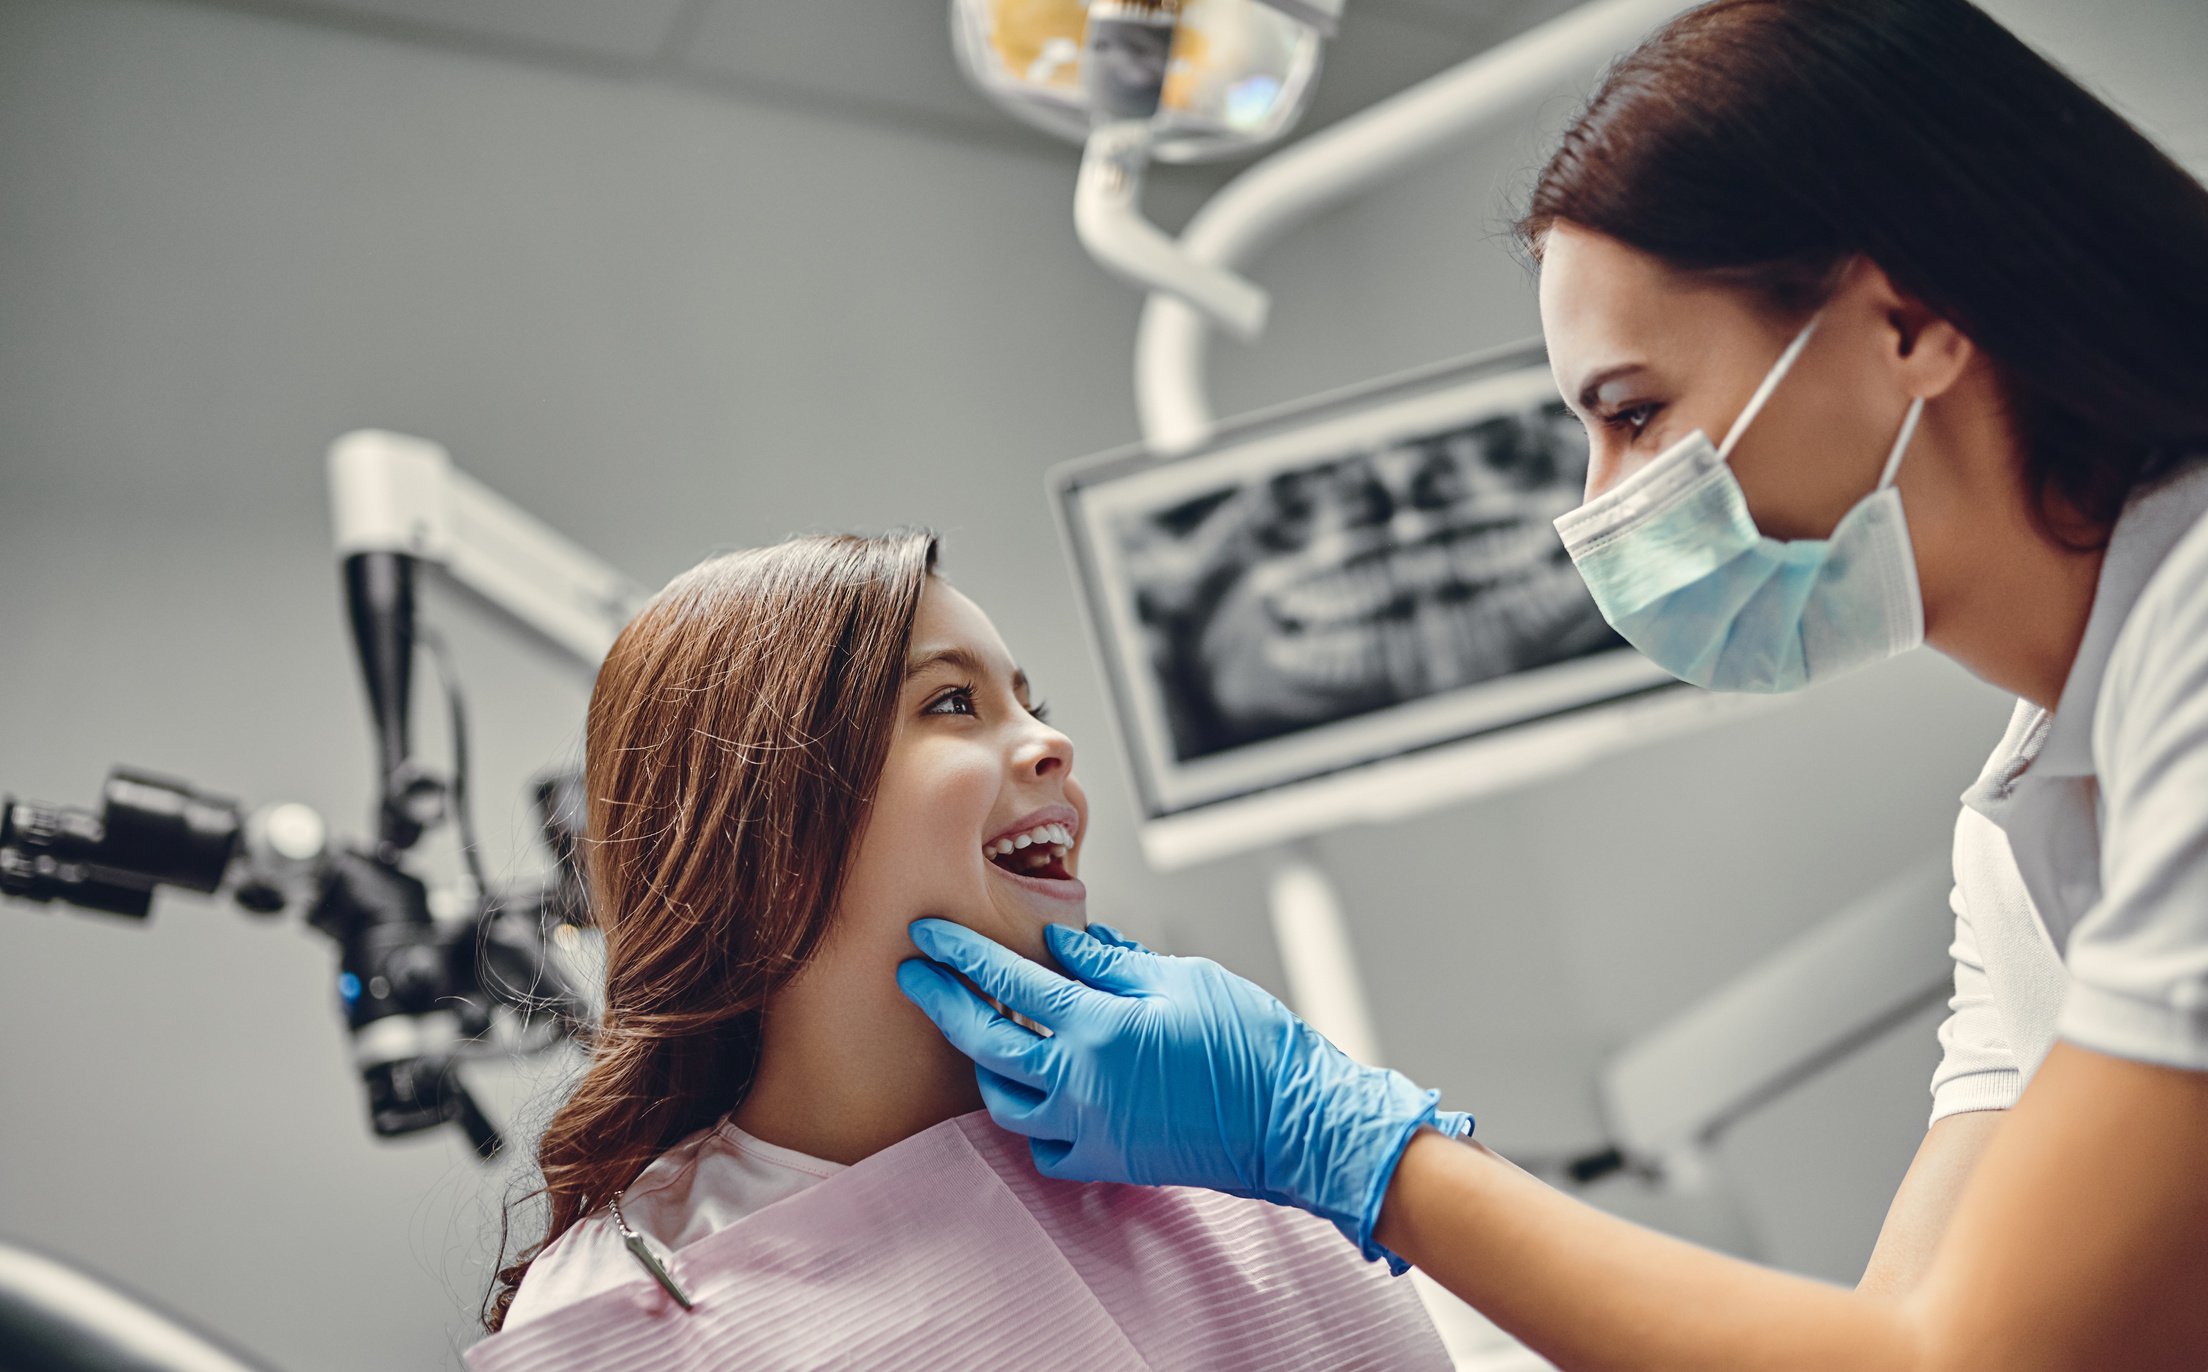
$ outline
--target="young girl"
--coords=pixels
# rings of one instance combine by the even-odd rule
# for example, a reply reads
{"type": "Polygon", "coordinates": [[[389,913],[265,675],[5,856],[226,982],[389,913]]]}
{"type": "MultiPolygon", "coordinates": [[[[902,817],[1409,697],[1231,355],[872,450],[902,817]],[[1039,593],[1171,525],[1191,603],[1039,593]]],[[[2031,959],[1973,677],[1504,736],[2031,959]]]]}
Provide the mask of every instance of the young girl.
{"type": "Polygon", "coordinates": [[[1069,740],[1052,727],[986,615],[935,574],[932,537],[813,537],[709,560],[673,581],[621,634],[598,675],[587,718],[588,876],[606,947],[606,1007],[587,1071],[546,1129],[538,1153],[550,1215],[545,1239],[499,1273],[472,1366],[719,1365],[1448,1366],[1411,1289],[1369,1266],[1322,1221],[1279,1207],[1199,1192],[1050,1182],[1033,1173],[1024,1142],[987,1123],[973,1070],[897,989],[911,920],[937,914],[1040,962],[1045,925],[1086,922],[1079,858],[1088,815],[1069,740]]]}

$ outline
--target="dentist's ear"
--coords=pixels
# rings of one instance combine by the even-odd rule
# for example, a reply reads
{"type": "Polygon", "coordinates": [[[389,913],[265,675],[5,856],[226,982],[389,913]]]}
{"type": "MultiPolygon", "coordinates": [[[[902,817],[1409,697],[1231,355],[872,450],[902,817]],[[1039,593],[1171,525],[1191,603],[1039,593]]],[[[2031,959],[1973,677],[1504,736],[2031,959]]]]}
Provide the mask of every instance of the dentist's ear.
{"type": "Polygon", "coordinates": [[[1890,360],[1904,389],[1910,396],[1932,400],[1945,393],[1963,376],[1976,356],[1975,344],[1954,324],[1896,286],[1880,267],[1866,258],[1859,258],[1849,269],[1843,290],[1865,290],[1880,316],[1890,348],[1890,360]]]}

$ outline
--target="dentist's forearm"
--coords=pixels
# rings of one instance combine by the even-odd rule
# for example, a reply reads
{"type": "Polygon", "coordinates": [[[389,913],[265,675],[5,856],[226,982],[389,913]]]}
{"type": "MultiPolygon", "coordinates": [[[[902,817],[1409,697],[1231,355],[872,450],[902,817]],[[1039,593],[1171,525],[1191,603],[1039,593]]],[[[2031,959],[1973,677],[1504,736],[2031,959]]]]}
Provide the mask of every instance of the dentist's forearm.
{"type": "Polygon", "coordinates": [[[1940,1239],[1950,1226],[1965,1186],[2006,1112],[1993,1110],[1948,1116],[1930,1127],[1894,1198],[1856,1291],[1897,1301],[1915,1290],[1930,1267],[1940,1239]]]}
{"type": "Polygon", "coordinates": [[[1720,1372],[1752,1368],[1906,1372],[1924,1365],[1906,1312],[1833,1286],[1764,1269],[1635,1226],[1563,1195],[1479,1146],[1457,1144],[1428,1129],[1409,1145],[1391,1182],[1375,1237],[1567,1372],[1626,1369],[1642,1372],[1720,1372]]]}
{"type": "Polygon", "coordinates": [[[1912,1259],[1898,1298],[1884,1282],[1858,1293],[1759,1268],[1624,1223],[1558,1193],[1480,1150],[1421,1133],[1405,1151],[1386,1196],[1376,1237],[1569,1372],[1617,1368],[1727,1372],[1755,1369],[1989,1372],[2200,1372],[2208,1356],[2208,1120],[2208,1072],[2145,1064],[2058,1042],[2008,1117],[1947,1128],[1928,1162],[1925,1229],[1939,1229],[1920,1264],[1912,1259]]]}

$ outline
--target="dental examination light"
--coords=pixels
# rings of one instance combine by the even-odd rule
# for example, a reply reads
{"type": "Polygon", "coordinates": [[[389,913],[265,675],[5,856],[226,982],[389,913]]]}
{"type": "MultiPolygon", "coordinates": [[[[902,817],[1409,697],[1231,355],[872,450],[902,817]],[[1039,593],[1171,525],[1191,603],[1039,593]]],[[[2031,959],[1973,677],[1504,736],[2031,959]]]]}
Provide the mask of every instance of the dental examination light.
{"type": "Polygon", "coordinates": [[[954,49],[965,74],[983,94],[1024,122],[1085,145],[1076,191],[1076,229],[1097,263],[1139,288],[1170,293],[1245,340],[1261,332],[1267,311],[1266,294],[1232,272],[1196,262],[1140,214],[1146,165],[1211,160],[1250,153],[1285,136],[1308,105],[1317,75],[1322,41],[1334,32],[1343,0],[952,0],[954,49]]]}

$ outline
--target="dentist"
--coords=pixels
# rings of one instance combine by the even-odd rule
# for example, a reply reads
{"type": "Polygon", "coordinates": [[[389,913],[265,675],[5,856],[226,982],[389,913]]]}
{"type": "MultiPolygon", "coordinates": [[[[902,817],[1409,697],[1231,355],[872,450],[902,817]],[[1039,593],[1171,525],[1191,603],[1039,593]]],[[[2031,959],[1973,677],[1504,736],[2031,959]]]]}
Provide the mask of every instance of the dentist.
{"type": "Polygon", "coordinates": [[[2013,722],[1963,808],[1955,834],[1955,987],[1929,1129],[1854,1290],[1770,1271],[1630,1225],[1545,1186],[1458,1133],[1429,1090],[1347,1058],[1264,991],[1205,960],[1158,956],[1101,927],[1049,930],[1061,977],[943,921],[917,922],[899,984],[977,1066],[988,1108],[1052,1177],[1206,1186],[1301,1207],[1332,1220],[1371,1258],[1416,1265],[1564,1369],[2183,1369],[2208,1368],[2208,191],[2117,115],[1964,0],[1716,0],[1677,19],[1616,65],[1544,170],[1518,232],[1541,267],[1540,306],[1553,372],[1592,437],[1587,503],[1557,525],[1604,615],[1633,644],[1682,679],[1720,691],[1793,691],[1926,642],[2019,697],[2013,722]]]}

